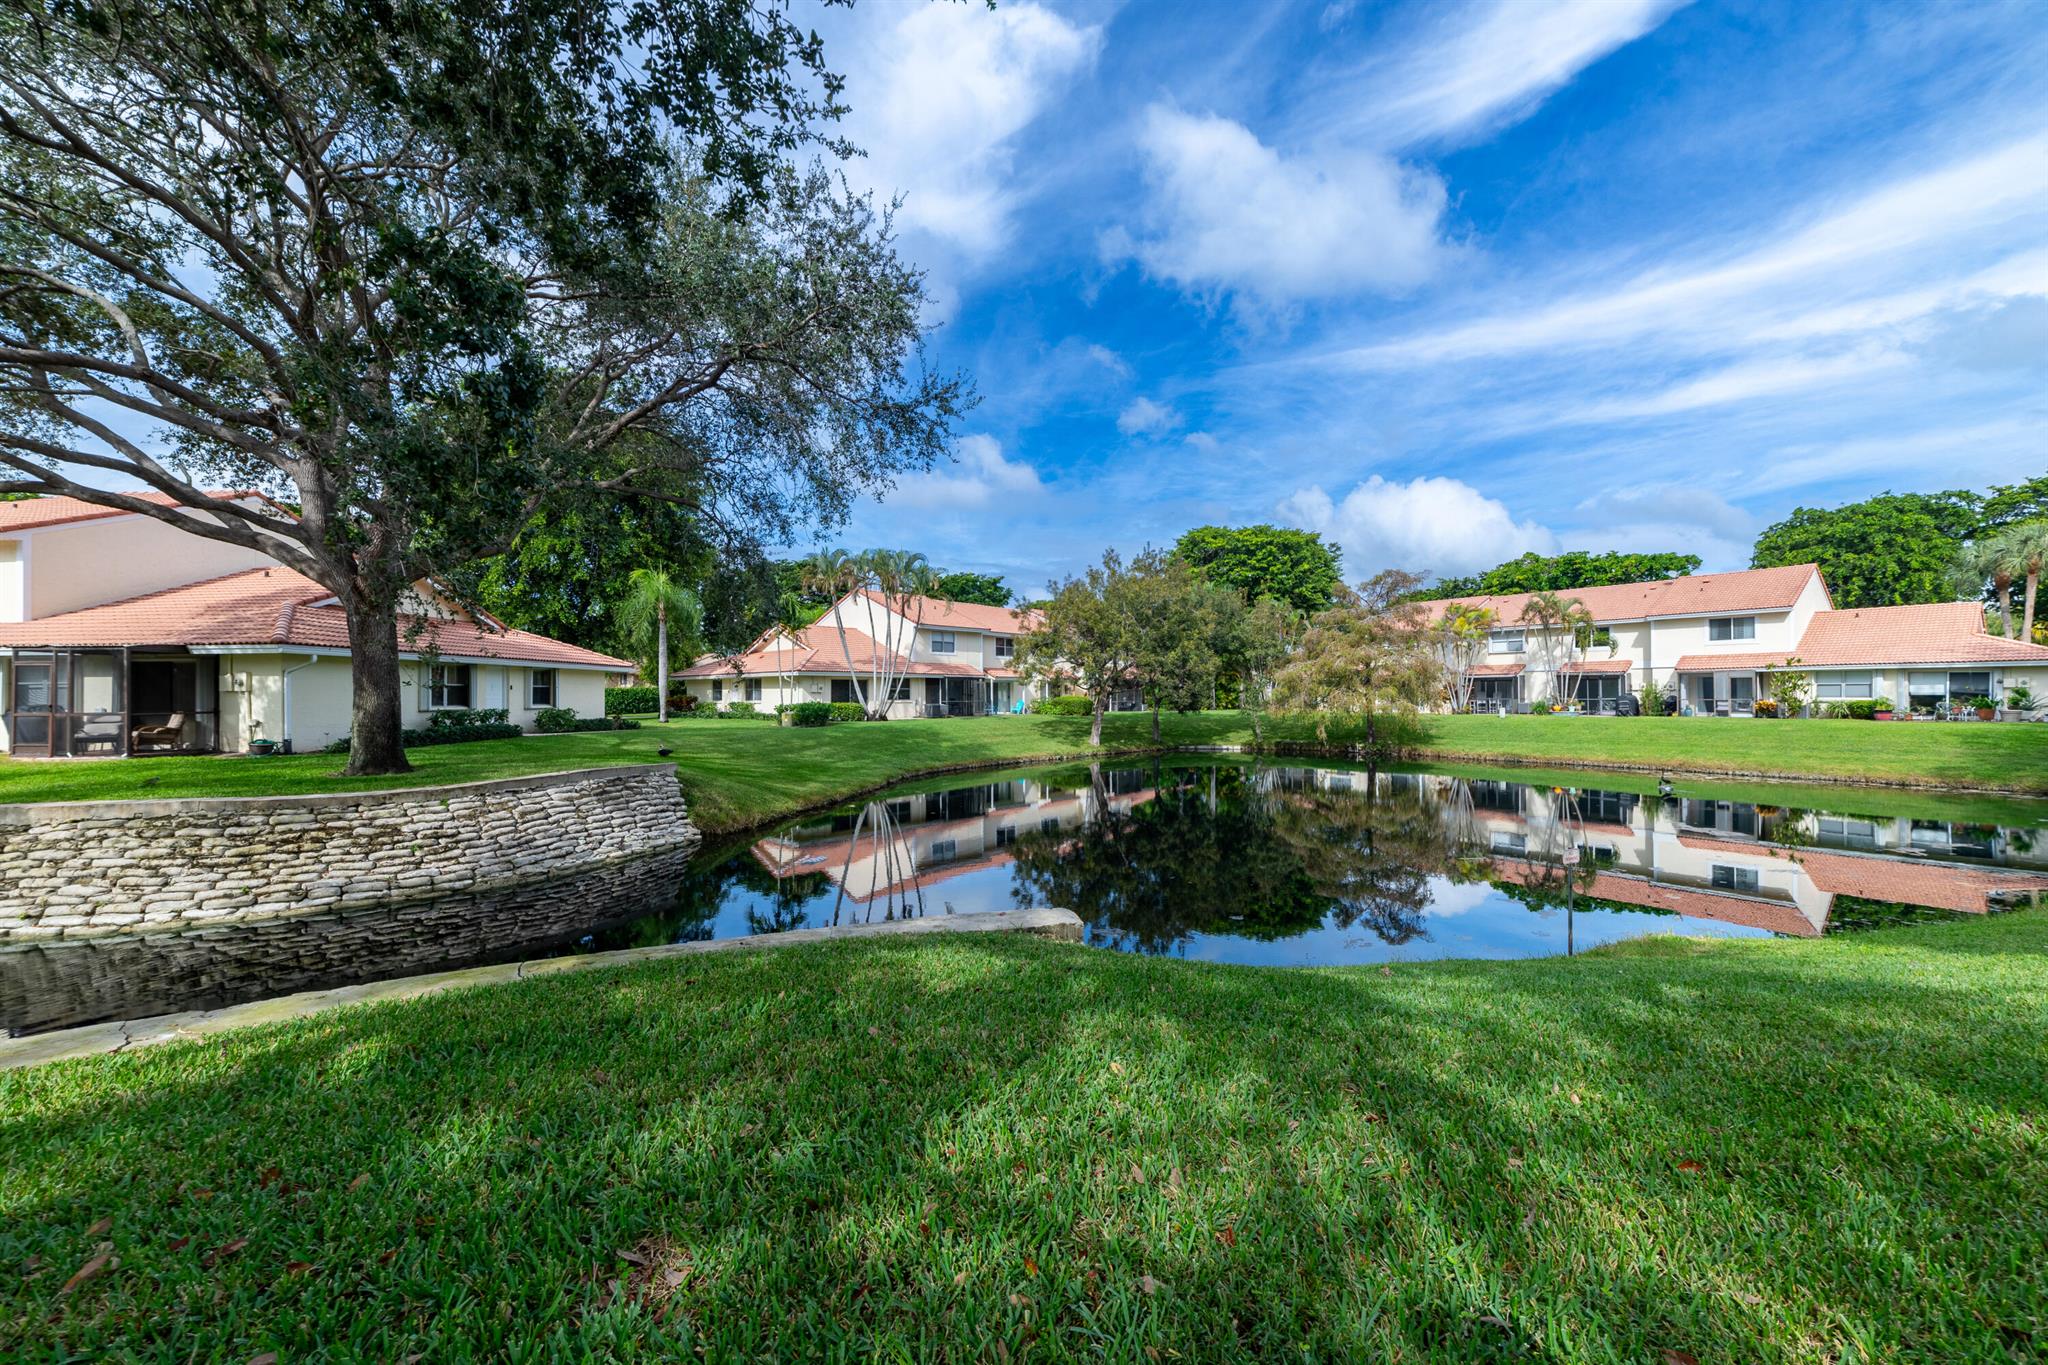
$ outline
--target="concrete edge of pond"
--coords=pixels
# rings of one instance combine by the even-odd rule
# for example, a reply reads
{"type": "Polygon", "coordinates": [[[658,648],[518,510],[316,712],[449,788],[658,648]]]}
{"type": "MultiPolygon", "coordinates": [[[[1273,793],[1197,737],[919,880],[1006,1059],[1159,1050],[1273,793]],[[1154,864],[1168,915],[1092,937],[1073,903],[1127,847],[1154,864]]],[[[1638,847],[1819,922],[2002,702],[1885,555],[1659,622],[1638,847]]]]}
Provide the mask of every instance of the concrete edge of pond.
{"type": "Polygon", "coordinates": [[[447,971],[294,994],[219,1008],[87,1025],[0,1041],[0,1071],[81,1057],[119,1053],[163,1043],[206,1038],[233,1029],[300,1018],[351,1005],[418,998],[448,990],[505,983],[560,973],[629,965],[727,950],[780,948],[840,940],[944,934],[1010,932],[1074,942],[1082,940],[1084,923],[1073,911],[1051,907],[971,913],[879,923],[793,930],[776,933],[557,957],[447,971]]]}

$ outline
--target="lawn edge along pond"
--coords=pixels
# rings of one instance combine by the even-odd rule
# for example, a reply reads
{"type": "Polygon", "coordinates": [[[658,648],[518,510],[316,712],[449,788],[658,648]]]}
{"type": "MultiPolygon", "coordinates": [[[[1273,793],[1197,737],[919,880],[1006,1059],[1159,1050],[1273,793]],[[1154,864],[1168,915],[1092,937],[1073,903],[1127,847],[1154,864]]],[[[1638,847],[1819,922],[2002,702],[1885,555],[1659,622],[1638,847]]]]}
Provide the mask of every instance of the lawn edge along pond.
{"type": "MultiPolygon", "coordinates": [[[[415,772],[398,777],[341,778],[330,755],[173,757],[123,760],[0,761],[0,803],[284,794],[385,789],[490,779],[575,768],[661,761],[657,749],[670,746],[693,818],[707,834],[740,830],[868,793],[907,779],[985,767],[1153,752],[1149,714],[1109,716],[1102,749],[1088,747],[1086,719],[1026,716],[849,724],[819,729],[782,728],[763,721],[694,719],[632,729],[414,749],[415,772]]],[[[1678,774],[2015,795],[2048,795],[2048,725],[1543,717],[1446,716],[1422,719],[1407,757],[1613,773],[1678,774]]],[[[1165,749],[1252,746],[1251,722],[1242,712],[1224,711],[1162,717],[1165,749]]],[[[1321,742],[1304,717],[1273,717],[1265,723],[1269,742],[1342,754],[1350,735],[1335,726],[1321,742]]]]}
{"type": "Polygon", "coordinates": [[[1166,961],[999,937],[832,944],[544,977],[0,1075],[0,1260],[0,1351],[27,1357],[376,1357],[913,1356],[942,1339],[956,1358],[1391,1358],[2004,1360],[2037,1357],[2048,1341],[2048,1284],[2036,1272],[2048,1169],[2040,1086],[2048,1028],[2048,911],[2020,911],[1987,920],[1799,942],[1651,940],[1564,959],[1293,971],[1166,961]]]}

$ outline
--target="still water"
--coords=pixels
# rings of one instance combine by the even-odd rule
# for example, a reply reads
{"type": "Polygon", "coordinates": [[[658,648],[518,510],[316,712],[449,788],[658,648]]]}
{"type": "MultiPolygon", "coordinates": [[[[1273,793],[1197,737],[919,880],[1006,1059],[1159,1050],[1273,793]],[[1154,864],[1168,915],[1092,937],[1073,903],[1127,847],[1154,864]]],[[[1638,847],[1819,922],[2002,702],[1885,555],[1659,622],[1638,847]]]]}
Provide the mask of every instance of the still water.
{"type": "Polygon", "coordinates": [[[1783,805],[1762,785],[1733,800],[1680,789],[1667,795],[1329,765],[1292,766],[1212,759],[1028,769],[925,783],[719,846],[492,894],[163,935],[0,950],[0,1026],[12,1034],[193,1009],[494,961],[1026,906],[1066,906],[1084,918],[1088,942],[1104,949],[1268,965],[1358,964],[1440,957],[1510,958],[1564,954],[1644,933],[1811,937],[1909,920],[1972,918],[2048,896],[2048,803],[2003,802],[2006,824],[1959,822],[1954,797],[1842,792],[1825,810],[1783,805]]]}

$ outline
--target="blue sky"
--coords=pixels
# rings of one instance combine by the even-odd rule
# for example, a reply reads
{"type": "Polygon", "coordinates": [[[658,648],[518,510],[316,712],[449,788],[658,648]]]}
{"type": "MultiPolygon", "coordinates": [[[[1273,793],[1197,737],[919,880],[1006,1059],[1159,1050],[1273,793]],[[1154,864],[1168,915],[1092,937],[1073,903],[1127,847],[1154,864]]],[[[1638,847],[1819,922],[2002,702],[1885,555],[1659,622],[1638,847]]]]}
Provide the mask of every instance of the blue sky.
{"type": "Polygon", "coordinates": [[[1831,505],[1881,491],[1982,485],[2048,472],[2048,21],[2039,4],[1848,4],[1510,0],[1431,4],[965,4],[880,0],[819,22],[853,108],[846,131],[870,153],[847,171],[856,184],[899,196],[903,250],[930,273],[936,365],[971,371],[984,400],[962,427],[955,465],[906,482],[830,541],[918,547],[946,567],[997,571],[1028,592],[1117,548],[1169,542],[1191,524],[1271,521],[1319,529],[1343,545],[1354,577],[1388,566],[1462,573],[1531,549],[1684,549],[1716,568],[1743,566],[1755,531],[1797,505],[1831,505]]]}

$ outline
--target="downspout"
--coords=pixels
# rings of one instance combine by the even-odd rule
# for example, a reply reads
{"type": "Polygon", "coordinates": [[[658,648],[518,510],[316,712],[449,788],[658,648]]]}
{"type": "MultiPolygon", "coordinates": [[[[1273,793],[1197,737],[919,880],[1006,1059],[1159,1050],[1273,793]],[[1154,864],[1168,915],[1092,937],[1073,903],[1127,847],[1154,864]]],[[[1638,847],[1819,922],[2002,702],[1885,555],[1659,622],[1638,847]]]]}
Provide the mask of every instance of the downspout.
{"type": "Polygon", "coordinates": [[[285,668],[282,673],[282,708],[281,741],[284,751],[288,754],[292,752],[291,735],[291,677],[293,673],[318,661],[319,656],[309,654],[302,663],[285,668]]]}

